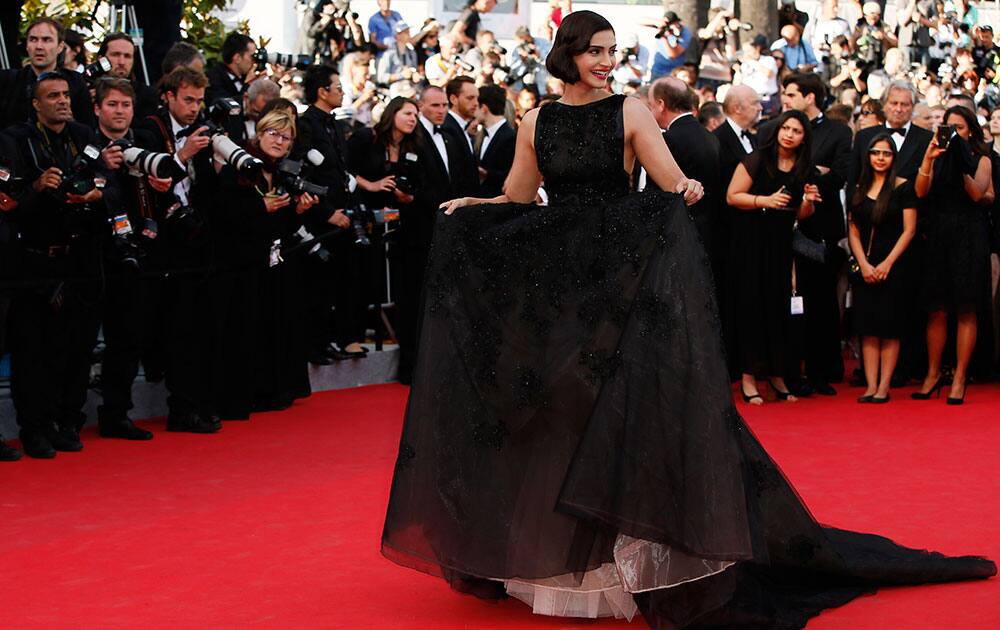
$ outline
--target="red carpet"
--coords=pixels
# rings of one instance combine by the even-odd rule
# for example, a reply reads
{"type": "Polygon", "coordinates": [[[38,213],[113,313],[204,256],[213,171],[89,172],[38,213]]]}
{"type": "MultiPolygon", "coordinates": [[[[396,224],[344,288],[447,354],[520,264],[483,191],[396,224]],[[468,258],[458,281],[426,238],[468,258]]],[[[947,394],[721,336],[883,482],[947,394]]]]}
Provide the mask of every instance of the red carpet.
{"type": "MultiPolygon", "coordinates": [[[[625,627],[623,621],[573,622],[534,616],[520,603],[489,604],[455,594],[439,581],[398,567],[381,558],[377,545],[407,389],[393,385],[319,394],[285,412],[258,416],[248,423],[228,423],[219,435],[166,434],[160,421],[147,423],[158,433],[151,444],[103,440],[88,429],[82,454],[61,453],[56,460],[0,464],[0,623],[9,628],[97,627],[204,628],[253,626],[287,628],[502,628],[625,627]]],[[[884,534],[904,544],[933,548],[950,554],[979,553],[1000,559],[1000,387],[971,387],[964,408],[946,407],[943,401],[910,402],[907,390],[893,392],[894,402],[885,406],[856,406],[857,391],[844,388],[838,398],[767,404],[758,410],[739,407],[821,522],[884,534]]],[[[819,616],[810,629],[996,628],[1000,617],[1000,579],[983,582],[885,590],[819,616]]]]}

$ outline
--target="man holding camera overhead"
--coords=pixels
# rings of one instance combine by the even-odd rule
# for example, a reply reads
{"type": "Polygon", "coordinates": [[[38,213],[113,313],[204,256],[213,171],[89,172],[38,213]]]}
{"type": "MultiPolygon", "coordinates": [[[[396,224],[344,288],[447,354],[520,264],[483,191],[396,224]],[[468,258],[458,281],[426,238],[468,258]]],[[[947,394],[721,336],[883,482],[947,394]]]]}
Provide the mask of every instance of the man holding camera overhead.
{"type": "Polygon", "coordinates": [[[14,294],[9,317],[12,363],[11,390],[24,451],[33,458],[53,458],[57,451],[80,451],[83,447],[78,434],[86,419],[82,411],[89,382],[91,356],[99,324],[98,241],[108,230],[102,190],[106,177],[92,129],[72,119],[70,81],[59,72],[44,72],[32,83],[32,101],[38,123],[24,122],[7,130],[17,145],[17,162],[24,167],[21,175],[31,186],[9,217],[20,234],[21,277],[29,283],[14,294]]]}
{"type": "Polygon", "coordinates": [[[230,98],[242,104],[242,96],[248,85],[257,78],[255,54],[258,48],[249,36],[233,31],[224,40],[221,52],[221,61],[210,66],[206,73],[209,83],[205,96],[205,101],[209,106],[222,98],[230,98]]]}
{"type": "Polygon", "coordinates": [[[161,218],[157,238],[173,271],[164,279],[165,329],[162,334],[166,383],[169,392],[167,430],[211,434],[221,429],[221,423],[212,412],[210,398],[210,314],[206,313],[207,295],[206,268],[209,262],[208,223],[216,174],[212,164],[213,131],[200,117],[208,82],[203,73],[181,65],[162,79],[159,85],[164,104],[155,114],[138,123],[137,128],[150,135],[153,143],[145,148],[155,152],[172,154],[183,176],[173,180],[171,188],[153,191],[154,215],[161,218]]]}
{"type": "MultiPolygon", "coordinates": [[[[28,55],[28,64],[18,69],[0,70],[0,129],[34,118],[32,86],[43,73],[57,71],[59,59],[65,47],[63,26],[51,18],[38,18],[27,27],[25,44],[28,55]]],[[[66,73],[65,79],[69,84],[72,113],[75,121],[92,127],[94,120],[91,99],[86,80],[79,73],[66,73]]]]}

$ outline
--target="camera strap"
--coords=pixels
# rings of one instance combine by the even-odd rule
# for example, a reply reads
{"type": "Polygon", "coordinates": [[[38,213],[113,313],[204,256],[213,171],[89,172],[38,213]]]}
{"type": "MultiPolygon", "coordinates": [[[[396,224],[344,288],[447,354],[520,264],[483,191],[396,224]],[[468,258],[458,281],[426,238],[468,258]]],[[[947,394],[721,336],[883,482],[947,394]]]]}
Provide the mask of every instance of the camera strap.
{"type": "Polygon", "coordinates": [[[172,133],[167,128],[165,124],[161,118],[154,114],[146,117],[155,123],[166,143],[167,152],[173,155],[176,153],[176,144],[172,133]]]}

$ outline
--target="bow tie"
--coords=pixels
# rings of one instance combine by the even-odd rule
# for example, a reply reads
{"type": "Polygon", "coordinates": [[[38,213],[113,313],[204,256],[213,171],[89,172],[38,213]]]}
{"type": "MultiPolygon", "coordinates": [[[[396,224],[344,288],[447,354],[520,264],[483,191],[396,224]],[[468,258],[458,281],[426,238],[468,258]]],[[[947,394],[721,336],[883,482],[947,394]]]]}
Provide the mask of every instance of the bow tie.
{"type": "Polygon", "coordinates": [[[433,128],[433,134],[441,134],[442,130],[442,126],[440,125],[434,125],[433,128]]]}
{"type": "Polygon", "coordinates": [[[906,129],[904,128],[888,128],[888,131],[892,134],[897,134],[902,136],[905,137],[906,133],[906,129]]]}
{"type": "Polygon", "coordinates": [[[741,133],[740,135],[745,138],[749,140],[751,139],[751,135],[748,130],[744,129],[741,133]]]}

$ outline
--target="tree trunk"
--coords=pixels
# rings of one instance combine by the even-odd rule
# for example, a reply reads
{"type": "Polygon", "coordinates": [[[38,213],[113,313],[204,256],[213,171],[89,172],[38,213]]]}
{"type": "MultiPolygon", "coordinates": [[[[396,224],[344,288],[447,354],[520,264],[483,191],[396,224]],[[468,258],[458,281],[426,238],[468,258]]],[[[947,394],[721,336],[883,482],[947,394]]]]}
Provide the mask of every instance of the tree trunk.
{"type": "Polygon", "coordinates": [[[777,2],[773,0],[738,0],[738,13],[742,21],[751,23],[755,28],[749,32],[741,32],[741,43],[748,41],[758,34],[765,34],[770,42],[778,38],[777,26],[778,22],[777,11],[777,2]]]}
{"type": "MultiPolygon", "coordinates": [[[[703,12],[699,12],[699,2],[696,0],[663,0],[663,5],[664,11],[674,11],[681,19],[684,26],[691,30],[693,36],[697,36],[697,30],[705,25],[704,21],[699,22],[699,13],[707,14],[707,8],[703,12]]],[[[708,1],[703,3],[707,7],[708,1]]]]}

